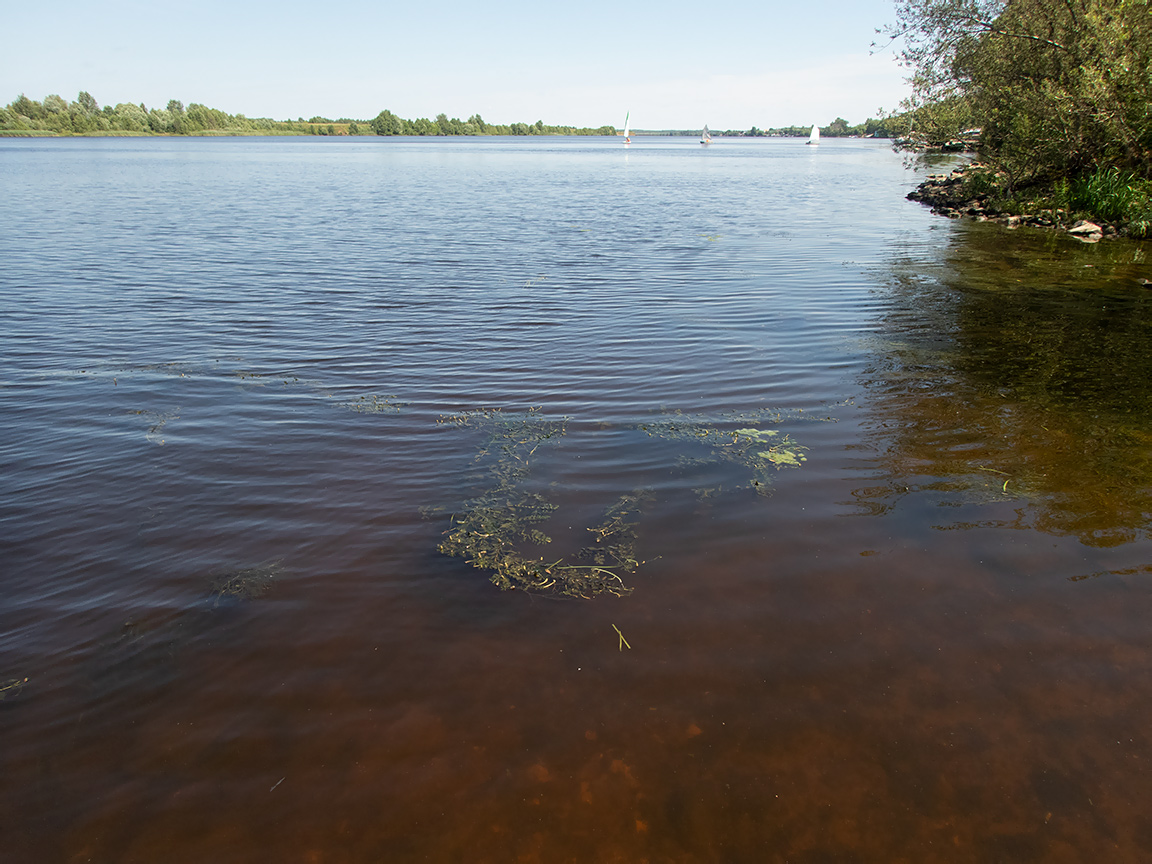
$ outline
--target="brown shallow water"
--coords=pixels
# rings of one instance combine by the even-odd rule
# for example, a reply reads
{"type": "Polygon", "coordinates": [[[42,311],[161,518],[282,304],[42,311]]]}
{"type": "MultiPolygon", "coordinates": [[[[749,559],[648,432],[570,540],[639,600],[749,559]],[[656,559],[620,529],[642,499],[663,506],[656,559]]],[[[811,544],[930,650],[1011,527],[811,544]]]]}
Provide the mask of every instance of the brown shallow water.
{"type": "Polygon", "coordinates": [[[1152,296],[1135,286],[1147,273],[1141,248],[940,220],[901,197],[916,177],[880,144],[835,141],[815,154],[785,142],[662,142],[620,153],[614,142],[128,142],[4,142],[0,178],[16,218],[0,230],[4,375],[0,385],[0,682],[23,682],[0,693],[0,860],[17,862],[384,861],[856,862],[1139,861],[1152,857],[1148,717],[1152,710],[1152,559],[1148,531],[1152,296]],[[629,594],[584,600],[495,588],[484,573],[436,548],[485,485],[485,428],[437,423],[448,413],[498,407],[518,418],[531,407],[568,425],[531,455],[528,487],[554,504],[549,545],[523,554],[571,557],[608,504],[643,489],[629,594]],[[705,444],[644,431],[673,416],[712,428],[779,430],[807,449],[801,467],[768,468],[768,490],[752,487],[753,471],[705,444]]]}

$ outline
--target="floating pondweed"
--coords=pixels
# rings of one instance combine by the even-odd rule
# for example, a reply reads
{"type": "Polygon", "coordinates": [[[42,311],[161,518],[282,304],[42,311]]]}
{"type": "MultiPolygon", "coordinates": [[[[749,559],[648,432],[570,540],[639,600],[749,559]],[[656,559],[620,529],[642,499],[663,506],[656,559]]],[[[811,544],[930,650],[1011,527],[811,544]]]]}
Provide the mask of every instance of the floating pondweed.
{"type": "Polygon", "coordinates": [[[638,427],[650,436],[671,440],[689,441],[708,447],[711,457],[700,461],[727,461],[753,470],[750,485],[761,494],[766,494],[771,483],[771,472],[785,466],[800,467],[806,460],[806,448],[778,430],[749,427],[737,428],[725,428],[734,422],[756,422],[766,416],[779,420],[782,416],[777,412],[732,415],[727,420],[715,421],[708,418],[676,414],[660,420],[642,424],[638,427]]]}

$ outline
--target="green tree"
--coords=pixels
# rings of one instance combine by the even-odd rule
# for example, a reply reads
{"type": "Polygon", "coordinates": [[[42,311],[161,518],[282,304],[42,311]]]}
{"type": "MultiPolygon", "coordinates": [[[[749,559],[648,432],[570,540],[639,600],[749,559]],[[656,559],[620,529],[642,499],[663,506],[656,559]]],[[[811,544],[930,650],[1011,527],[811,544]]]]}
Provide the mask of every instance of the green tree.
{"type": "Polygon", "coordinates": [[[150,128],[154,133],[163,134],[173,132],[173,117],[170,111],[163,109],[152,109],[148,114],[148,124],[150,128]]]}
{"type": "Polygon", "coordinates": [[[912,68],[914,94],[905,107],[912,112],[912,125],[928,125],[937,134],[962,132],[967,123],[981,128],[980,148],[986,160],[1006,177],[1010,188],[1117,166],[1152,177],[1152,20],[1148,0],[902,0],[897,3],[897,24],[883,31],[905,42],[900,58],[912,68]]]}
{"type": "Polygon", "coordinates": [[[224,112],[217,109],[212,109],[198,103],[190,103],[184,113],[183,127],[182,131],[186,133],[210,130],[222,130],[227,128],[231,120],[230,116],[224,112]]]}
{"type": "Polygon", "coordinates": [[[68,108],[68,103],[60,96],[56,94],[51,94],[44,99],[43,104],[44,109],[48,114],[57,115],[66,113],[68,108]]]}
{"type": "Polygon", "coordinates": [[[32,120],[36,120],[43,119],[45,115],[44,107],[38,102],[27,98],[22,92],[18,98],[11,103],[10,107],[16,114],[32,120]]]}
{"type": "Polygon", "coordinates": [[[373,130],[378,135],[399,135],[404,134],[403,121],[387,109],[380,112],[369,124],[373,130]]]}
{"type": "Polygon", "coordinates": [[[822,133],[833,137],[844,136],[849,134],[849,124],[844,118],[838,117],[823,130],[822,133]]]}
{"type": "Polygon", "coordinates": [[[137,132],[144,131],[148,124],[147,112],[139,105],[131,103],[120,103],[115,106],[114,113],[113,128],[125,131],[133,131],[137,132]]]}
{"type": "Polygon", "coordinates": [[[86,91],[81,91],[78,95],[76,103],[84,114],[91,115],[96,115],[99,111],[99,107],[95,99],[86,91]]]}

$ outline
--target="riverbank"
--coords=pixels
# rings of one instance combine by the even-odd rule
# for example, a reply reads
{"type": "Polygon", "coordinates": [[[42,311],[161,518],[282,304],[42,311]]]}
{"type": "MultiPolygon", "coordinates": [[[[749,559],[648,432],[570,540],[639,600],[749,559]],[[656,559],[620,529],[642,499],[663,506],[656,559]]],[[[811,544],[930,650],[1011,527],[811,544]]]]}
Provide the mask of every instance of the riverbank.
{"type": "Polygon", "coordinates": [[[931,175],[905,197],[931,207],[933,213],[953,218],[968,218],[978,221],[995,221],[1011,228],[1023,226],[1065,231],[1083,241],[1092,242],[1114,237],[1147,238],[1149,233],[1146,224],[1105,219],[1089,211],[1075,211],[1057,205],[1055,189],[1047,190],[1027,199],[1019,197],[1006,200],[990,180],[985,168],[978,163],[971,163],[944,174],[931,175]]]}

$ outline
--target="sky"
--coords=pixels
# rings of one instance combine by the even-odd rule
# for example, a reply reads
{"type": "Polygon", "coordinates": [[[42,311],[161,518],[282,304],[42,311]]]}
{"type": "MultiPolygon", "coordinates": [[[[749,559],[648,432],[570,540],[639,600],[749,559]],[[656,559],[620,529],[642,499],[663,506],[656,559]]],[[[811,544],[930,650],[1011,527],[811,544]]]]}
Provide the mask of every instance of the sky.
{"type": "Polygon", "coordinates": [[[634,129],[741,129],[828,123],[840,116],[854,124],[897,106],[910,90],[890,48],[870,54],[877,30],[894,19],[894,0],[660,0],[581,0],[572,3],[543,0],[431,0],[401,3],[387,0],[45,0],[10,3],[4,11],[5,49],[0,54],[0,105],[24,94],[39,101],[53,92],[72,102],[83,89],[102,105],[129,101],[163,108],[171,98],[232,112],[281,120],[314,117],[370,119],[385,108],[404,118],[481,115],[488,122],[622,127],[628,112],[634,129]]]}

